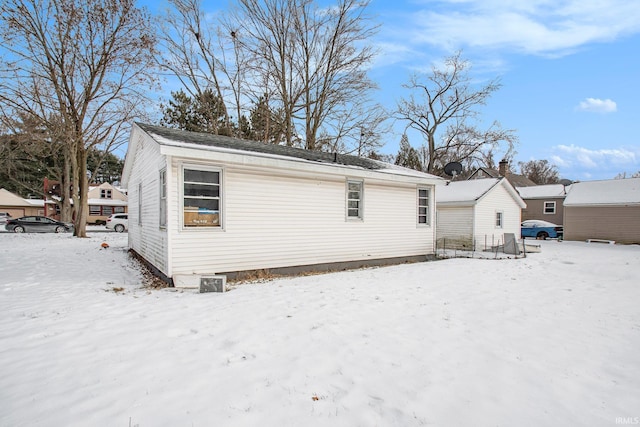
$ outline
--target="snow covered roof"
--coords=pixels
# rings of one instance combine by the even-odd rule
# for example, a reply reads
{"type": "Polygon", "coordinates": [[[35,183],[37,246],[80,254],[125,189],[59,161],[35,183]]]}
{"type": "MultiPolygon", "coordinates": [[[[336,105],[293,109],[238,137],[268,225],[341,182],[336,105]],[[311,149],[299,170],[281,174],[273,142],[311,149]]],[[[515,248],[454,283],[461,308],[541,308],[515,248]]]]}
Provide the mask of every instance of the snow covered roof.
{"type": "Polygon", "coordinates": [[[515,187],[523,199],[535,199],[554,198],[565,197],[571,187],[572,186],[567,186],[565,191],[565,186],[561,184],[550,184],[546,185],[541,185],[521,187],[515,187]]]}
{"type": "Polygon", "coordinates": [[[486,194],[498,185],[503,185],[519,205],[524,208],[526,205],[510,183],[504,178],[486,178],[484,179],[479,179],[459,181],[454,181],[449,183],[445,186],[438,187],[436,194],[436,203],[446,205],[474,205],[486,194]]]}
{"type": "Polygon", "coordinates": [[[426,178],[444,183],[444,179],[430,174],[367,158],[349,155],[308,150],[300,148],[274,144],[269,144],[225,136],[205,133],[192,132],[139,123],[134,124],[151,136],[158,143],[162,145],[201,149],[214,149],[218,151],[239,152],[247,152],[266,157],[279,158],[284,158],[323,164],[343,166],[417,178],[426,178]]]}
{"type": "Polygon", "coordinates": [[[596,181],[590,181],[574,183],[571,188],[564,202],[564,206],[623,205],[640,205],[640,178],[630,178],[628,179],[619,179],[596,181]]]}
{"type": "Polygon", "coordinates": [[[488,178],[484,179],[480,179],[460,181],[452,181],[445,186],[439,187],[436,193],[436,203],[443,203],[475,202],[500,181],[498,178],[488,178]]]}

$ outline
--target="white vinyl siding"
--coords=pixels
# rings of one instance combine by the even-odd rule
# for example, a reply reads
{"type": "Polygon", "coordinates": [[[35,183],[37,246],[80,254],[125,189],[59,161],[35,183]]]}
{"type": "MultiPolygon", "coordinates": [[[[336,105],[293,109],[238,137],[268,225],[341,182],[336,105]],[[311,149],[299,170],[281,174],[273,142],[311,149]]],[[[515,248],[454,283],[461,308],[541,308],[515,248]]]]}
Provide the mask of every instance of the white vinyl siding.
{"type": "Polygon", "coordinates": [[[436,234],[439,246],[455,247],[471,247],[472,243],[473,227],[473,207],[457,207],[453,208],[443,207],[438,207],[438,213],[436,227],[436,234]]]}
{"type": "Polygon", "coordinates": [[[478,250],[504,242],[504,233],[514,233],[516,237],[520,237],[521,207],[504,186],[507,184],[498,183],[476,202],[471,201],[465,206],[447,206],[442,203],[437,204],[438,213],[437,234],[438,244],[442,244],[441,238],[448,239],[459,247],[464,243],[465,247],[472,246],[478,250]],[[501,214],[502,228],[497,227],[498,213],[501,214]]]}
{"type": "MultiPolygon", "coordinates": [[[[138,134],[139,139],[135,152],[128,152],[127,156],[133,156],[137,159],[128,181],[129,195],[129,228],[128,233],[129,247],[150,262],[162,272],[168,275],[168,250],[167,233],[158,227],[160,212],[158,208],[160,201],[160,170],[167,170],[166,176],[168,188],[171,184],[170,174],[165,163],[166,159],[160,155],[158,144],[143,135],[138,134]],[[142,221],[142,226],[138,222],[138,217],[142,221]]],[[[167,198],[168,206],[172,199],[167,198]]]]}
{"type": "MultiPolygon", "coordinates": [[[[433,254],[433,230],[427,227],[416,229],[415,215],[416,185],[379,183],[368,179],[366,187],[367,221],[345,221],[345,177],[312,175],[306,176],[291,176],[272,169],[250,170],[226,166],[224,170],[224,233],[217,232],[213,229],[204,229],[197,233],[177,230],[172,233],[172,274],[216,273],[374,259],[433,254]]],[[[179,215],[178,205],[170,206],[169,216],[179,215]]],[[[179,163],[175,162],[172,170],[179,170],[179,163]]]]}
{"type": "Polygon", "coordinates": [[[521,208],[513,197],[504,186],[507,184],[498,183],[490,192],[480,199],[475,207],[474,226],[474,230],[477,247],[483,247],[486,245],[495,245],[499,242],[504,242],[504,233],[513,233],[518,237],[520,236],[521,208]],[[502,215],[502,224],[501,228],[497,227],[497,214],[499,211],[502,215]]]}

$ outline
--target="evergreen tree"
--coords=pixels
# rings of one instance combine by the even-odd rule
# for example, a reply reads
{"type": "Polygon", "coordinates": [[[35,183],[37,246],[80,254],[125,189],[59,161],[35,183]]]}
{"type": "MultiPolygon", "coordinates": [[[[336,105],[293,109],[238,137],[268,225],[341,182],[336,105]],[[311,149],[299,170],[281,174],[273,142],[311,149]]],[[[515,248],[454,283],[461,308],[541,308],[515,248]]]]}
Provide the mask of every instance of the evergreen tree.
{"type": "Polygon", "coordinates": [[[400,143],[399,151],[394,164],[416,170],[421,171],[424,169],[423,168],[418,151],[410,145],[407,135],[403,133],[400,143]]]}
{"type": "Polygon", "coordinates": [[[226,126],[225,119],[225,108],[224,103],[212,90],[208,89],[201,94],[192,98],[186,94],[181,90],[171,93],[173,99],[169,101],[169,106],[162,106],[163,110],[163,117],[161,120],[161,124],[178,129],[190,131],[227,135],[232,135],[231,129],[226,126]]]}

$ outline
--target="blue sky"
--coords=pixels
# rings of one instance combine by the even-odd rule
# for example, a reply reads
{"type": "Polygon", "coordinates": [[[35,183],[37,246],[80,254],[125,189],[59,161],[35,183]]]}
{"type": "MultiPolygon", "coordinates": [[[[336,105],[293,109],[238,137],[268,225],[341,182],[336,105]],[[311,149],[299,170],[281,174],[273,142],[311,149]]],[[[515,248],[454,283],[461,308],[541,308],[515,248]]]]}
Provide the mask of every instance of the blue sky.
{"type": "MultiPolygon", "coordinates": [[[[562,177],[577,180],[609,179],[622,172],[633,173],[640,169],[640,1],[596,0],[510,0],[380,1],[372,0],[371,10],[382,24],[377,42],[384,49],[370,75],[381,85],[382,102],[389,107],[404,93],[401,85],[413,70],[427,70],[435,63],[459,49],[473,65],[472,74],[480,81],[500,76],[503,86],[482,110],[482,115],[487,124],[497,119],[504,128],[516,130],[520,140],[515,161],[546,159],[557,165],[562,177]]],[[[384,151],[396,152],[397,141],[389,141],[384,151]]],[[[411,136],[409,141],[415,146],[422,142],[411,136]]]]}
{"type": "MultiPolygon", "coordinates": [[[[576,180],[610,179],[622,172],[634,173],[640,170],[640,0],[413,0],[372,0],[368,10],[381,29],[372,41],[381,51],[370,71],[370,76],[380,87],[376,97],[385,108],[393,109],[400,97],[408,95],[402,86],[413,72],[428,70],[461,48],[464,58],[472,62],[472,75],[480,84],[498,76],[503,86],[480,111],[487,126],[496,119],[505,129],[514,129],[519,138],[515,162],[546,158],[558,167],[561,177],[576,180]]],[[[396,154],[404,124],[396,123],[382,152],[396,154]]],[[[219,10],[222,3],[203,0],[203,6],[219,10]]],[[[423,143],[418,135],[409,135],[411,144],[417,147],[423,143]]],[[[511,169],[520,172],[516,163],[511,169]]]]}

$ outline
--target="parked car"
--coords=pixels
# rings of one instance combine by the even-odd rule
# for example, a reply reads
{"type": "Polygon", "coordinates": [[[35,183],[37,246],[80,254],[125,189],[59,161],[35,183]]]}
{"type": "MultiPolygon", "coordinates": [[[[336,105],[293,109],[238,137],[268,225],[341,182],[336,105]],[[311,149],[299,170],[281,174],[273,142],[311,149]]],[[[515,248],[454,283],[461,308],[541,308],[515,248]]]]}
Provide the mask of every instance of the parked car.
{"type": "Polygon", "coordinates": [[[73,224],[69,223],[66,223],[42,216],[26,216],[14,219],[8,219],[5,228],[8,231],[17,233],[32,232],[52,232],[59,233],[73,231],[73,224]]]}
{"type": "Polygon", "coordinates": [[[521,223],[521,235],[523,238],[532,237],[539,239],[555,238],[562,239],[563,235],[563,227],[547,221],[541,220],[527,220],[521,223]]]}
{"type": "Polygon", "coordinates": [[[11,215],[9,213],[5,212],[0,212],[0,224],[6,224],[7,220],[11,219],[11,215]]]}
{"type": "Polygon", "coordinates": [[[128,230],[128,214],[124,213],[117,214],[113,214],[108,217],[106,222],[106,226],[108,229],[112,229],[117,232],[123,232],[128,230]]]}

